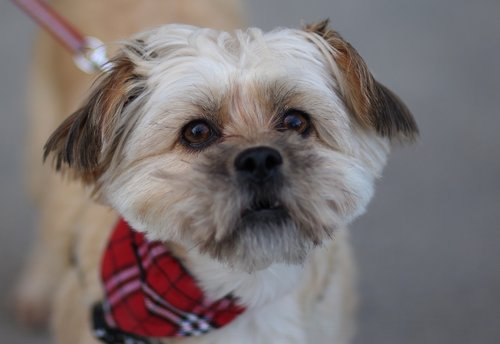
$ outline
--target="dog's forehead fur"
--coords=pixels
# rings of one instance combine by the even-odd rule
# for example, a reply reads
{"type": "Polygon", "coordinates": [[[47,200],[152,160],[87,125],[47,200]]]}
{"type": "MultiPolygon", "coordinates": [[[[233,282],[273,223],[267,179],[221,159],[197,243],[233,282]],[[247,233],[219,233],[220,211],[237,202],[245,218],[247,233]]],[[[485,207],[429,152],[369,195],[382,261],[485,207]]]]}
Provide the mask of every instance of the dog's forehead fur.
{"type": "MultiPolygon", "coordinates": [[[[224,32],[175,25],[166,27],[137,39],[141,42],[142,56],[154,56],[154,58],[133,60],[138,70],[144,73],[150,94],[139,127],[149,132],[149,137],[153,137],[155,132],[161,131],[165,137],[164,147],[171,147],[175,142],[178,130],[187,122],[204,116],[223,127],[226,135],[240,135],[244,133],[249,136],[260,130],[270,128],[282,113],[291,108],[302,110],[313,115],[313,121],[318,123],[318,134],[329,146],[345,146],[350,120],[344,105],[337,93],[336,80],[326,72],[325,64],[329,63],[309,38],[312,34],[300,30],[282,29],[266,33],[256,29],[238,31],[232,35],[224,32]],[[329,130],[322,130],[326,126],[329,130]]],[[[137,139],[145,139],[140,129],[134,133],[137,139]]]]}
{"type": "MultiPolygon", "coordinates": [[[[167,25],[151,32],[147,32],[136,37],[136,41],[142,46],[137,48],[143,50],[144,55],[155,56],[148,60],[153,61],[156,67],[152,72],[157,73],[165,69],[170,69],[178,64],[187,62],[191,59],[196,60],[198,71],[209,76],[221,73],[230,73],[260,66],[270,72],[268,62],[271,62],[272,67],[276,67],[274,60],[281,59],[281,63],[292,64],[299,62],[307,63],[312,69],[315,64],[318,68],[324,68],[324,59],[317,47],[312,41],[313,33],[294,29],[277,29],[266,33],[257,28],[252,28],[245,31],[239,30],[231,33],[176,24],[174,25],[167,25]]],[[[295,67],[300,68],[301,64],[295,67]]]]}

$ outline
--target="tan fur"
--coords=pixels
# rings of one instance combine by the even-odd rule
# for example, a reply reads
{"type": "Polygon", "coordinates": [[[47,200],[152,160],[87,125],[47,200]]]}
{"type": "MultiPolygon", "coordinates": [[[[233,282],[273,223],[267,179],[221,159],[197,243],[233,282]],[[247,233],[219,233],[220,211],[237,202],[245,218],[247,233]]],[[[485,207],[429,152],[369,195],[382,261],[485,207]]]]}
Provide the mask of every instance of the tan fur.
{"type": "MultiPolygon", "coordinates": [[[[24,323],[37,324],[46,321],[49,307],[55,287],[59,284],[60,277],[68,267],[69,261],[68,254],[73,241],[72,229],[78,224],[83,209],[88,201],[88,193],[81,187],[80,183],[63,180],[49,172],[51,166],[42,167],[40,156],[44,145],[51,132],[80,104],[94,77],[85,74],[76,68],[71,57],[54,39],[41,31],[36,38],[29,91],[30,118],[29,141],[27,147],[27,176],[30,192],[40,211],[40,219],[38,223],[38,238],[30,258],[16,290],[16,306],[18,318],[24,323]]],[[[71,23],[86,35],[97,37],[108,45],[109,56],[114,55],[118,41],[127,37],[133,33],[170,22],[186,23],[223,29],[231,29],[244,25],[239,0],[114,0],[98,1],[54,0],[50,3],[71,23]]],[[[98,206],[94,206],[98,212],[98,206]]]]}
{"type": "MultiPolygon", "coordinates": [[[[45,146],[45,155],[54,157],[57,169],[69,169],[79,178],[96,186],[101,200],[115,209],[137,230],[174,248],[209,297],[217,298],[232,292],[248,310],[233,323],[205,336],[183,339],[164,339],[162,343],[196,344],[231,343],[348,343],[353,331],[353,313],[356,301],[353,291],[353,271],[346,226],[363,212],[373,193],[373,185],[385,164],[391,138],[412,137],[417,134],[417,128],[404,104],[374,80],[363,61],[351,48],[343,50],[336,46],[351,47],[324,24],[316,24],[303,31],[283,29],[267,33],[254,29],[233,34],[187,26],[171,25],[134,36],[119,51],[112,70],[97,83],[84,105],[55,131],[45,146]],[[273,183],[257,186],[242,178],[234,164],[241,153],[256,147],[266,147],[278,153],[283,161],[273,183]],[[181,136],[182,130],[191,120],[207,120],[221,136],[203,149],[188,147],[181,136]],[[282,130],[282,119],[292,108],[310,115],[312,131],[307,135],[282,130]],[[255,203],[279,204],[282,210],[266,220],[245,217],[255,203]],[[352,73],[347,62],[358,65],[352,73]]],[[[103,297],[98,276],[100,256],[116,214],[85,202],[74,226],[74,268],[69,270],[56,304],[55,329],[59,343],[66,343],[72,338],[82,344],[93,343],[84,314],[103,297]]]]}

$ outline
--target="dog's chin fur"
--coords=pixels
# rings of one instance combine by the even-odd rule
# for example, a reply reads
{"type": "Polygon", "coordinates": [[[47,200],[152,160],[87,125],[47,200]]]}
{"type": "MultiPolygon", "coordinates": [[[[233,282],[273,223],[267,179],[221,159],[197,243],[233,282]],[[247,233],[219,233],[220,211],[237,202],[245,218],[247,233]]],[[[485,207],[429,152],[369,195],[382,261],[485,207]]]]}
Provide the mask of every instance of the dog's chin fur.
{"type": "Polygon", "coordinates": [[[417,133],[416,125],[403,103],[390,91],[373,79],[363,61],[353,48],[323,22],[301,30],[281,29],[266,33],[254,28],[233,34],[181,25],[170,25],[139,35],[128,42],[113,62],[113,70],[98,83],[87,103],[61,126],[46,144],[46,155],[54,152],[57,168],[67,166],[80,178],[96,185],[102,199],[114,208],[137,230],[144,232],[150,239],[179,244],[188,252],[193,252],[235,271],[252,272],[283,264],[305,266],[318,247],[330,247],[339,230],[364,211],[373,193],[374,182],[385,164],[391,140],[412,139],[417,133]],[[256,185],[241,179],[235,168],[235,160],[241,152],[256,147],[266,147],[280,154],[283,161],[273,182],[256,185]],[[218,136],[201,148],[188,147],[181,134],[188,123],[201,119],[210,122],[218,136]],[[283,117],[292,109],[306,114],[311,123],[307,135],[283,129],[283,117]],[[255,204],[266,204],[262,209],[255,204]]]}
{"type": "Polygon", "coordinates": [[[206,253],[210,256],[228,265],[233,268],[251,272],[269,267],[273,263],[302,264],[314,244],[291,220],[286,218],[282,219],[267,219],[265,214],[264,218],[247,224],[238,225],[231,233],[219,241],[207,241],[200,247],[201,253],[206,253]],[[266,219],[271,223],[262,223],[266,219]]]}

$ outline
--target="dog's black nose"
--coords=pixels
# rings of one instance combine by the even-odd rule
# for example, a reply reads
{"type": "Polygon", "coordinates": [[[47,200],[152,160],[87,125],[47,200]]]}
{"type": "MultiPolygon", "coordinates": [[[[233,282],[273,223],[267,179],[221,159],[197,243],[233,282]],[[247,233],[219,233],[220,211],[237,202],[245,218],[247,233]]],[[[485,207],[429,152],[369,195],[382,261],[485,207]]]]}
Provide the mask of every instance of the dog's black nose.
{"type": "Polygon", "coordinates": [[[262,183],[268,180],[276,174],[283,161],[281,154],[276,150],[270,147],[262,146],[246,149],[237,156],[234,163],[236,170],[240,176],[258,183],[262,183]]]}

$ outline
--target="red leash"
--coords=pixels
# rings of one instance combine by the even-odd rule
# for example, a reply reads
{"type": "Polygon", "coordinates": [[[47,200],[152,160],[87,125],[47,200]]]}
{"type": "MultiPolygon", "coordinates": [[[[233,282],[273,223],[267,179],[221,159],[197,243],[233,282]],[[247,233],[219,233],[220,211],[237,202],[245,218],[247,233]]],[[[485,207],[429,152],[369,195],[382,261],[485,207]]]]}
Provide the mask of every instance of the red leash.
{"type": "Polygon", "coordinates": [[[78,30],[71,25],[60,15],[52,8],[48,4],[41,0],[11,0],[56,39],[68,50],[73,54],[76,65],[83,71],[90,74],[100,70],[107,71],[111,67],[106,56],[104,44],[95,38],[83,36],[78,30]]]}

